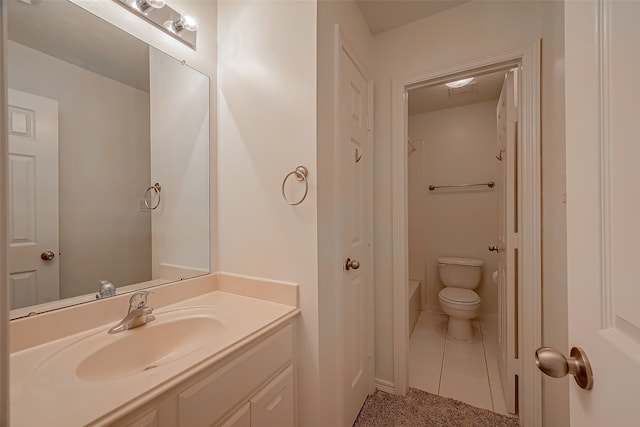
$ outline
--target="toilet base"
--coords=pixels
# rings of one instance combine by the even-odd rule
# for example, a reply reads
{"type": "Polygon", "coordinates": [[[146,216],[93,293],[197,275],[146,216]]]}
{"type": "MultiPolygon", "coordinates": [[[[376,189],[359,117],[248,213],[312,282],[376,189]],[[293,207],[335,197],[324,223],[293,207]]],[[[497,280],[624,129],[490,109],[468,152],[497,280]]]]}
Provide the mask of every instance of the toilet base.
{"type": "Polygon", "coordinates": [[[472,324],[470,319],[464,319],[454,318],[449,316],[447,327],[447,335],[452,338],[458,340],[465,341],[469,341],[473,339],[473,329],[472,324]]]}

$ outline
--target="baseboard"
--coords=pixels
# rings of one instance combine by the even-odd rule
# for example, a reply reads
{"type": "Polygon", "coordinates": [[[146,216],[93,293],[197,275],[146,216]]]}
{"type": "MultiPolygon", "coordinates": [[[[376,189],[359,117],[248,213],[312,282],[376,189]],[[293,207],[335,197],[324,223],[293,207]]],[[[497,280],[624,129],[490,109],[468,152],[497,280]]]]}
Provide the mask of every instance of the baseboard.
{"type": "MultiPolygon", "coordinates": [[[[497,320],[497,314],[489,313],[484,313],[480,312],[477,318],[477,319],[484,320],[497,320]]],[[[440,307],[431,306],[427,306],[426,310],[422,310],[428,313],[438,314],[442,315],[446,315],[440,308],[440,307]]]]}
{"type": "Polygon", "coordinates": [[[429,313],[444,314],[444,313],[440,307],[440,306],[427,305],[425,310],[422,310],[429,313]]]}
{"type": "Polygon", "coordinates": [[[483,320],[497,320],[497,314],[487,313],[482,313],[482,312],[478,315],[478,319],[483,320]]]}
{"type": "Polygon", "coordinates": [[[377,378],[376,377],[374,381],[376,389],[385,392],[392,394],[396,394],[395,385],[395,384],[389,381],[384,380],[377,378]]]}

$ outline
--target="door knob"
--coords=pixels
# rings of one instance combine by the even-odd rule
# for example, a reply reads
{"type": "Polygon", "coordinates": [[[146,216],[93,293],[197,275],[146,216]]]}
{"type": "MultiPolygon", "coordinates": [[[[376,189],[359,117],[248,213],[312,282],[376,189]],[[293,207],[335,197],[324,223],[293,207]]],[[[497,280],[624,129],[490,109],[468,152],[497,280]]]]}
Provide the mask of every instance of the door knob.
{"type": "Polygon", "coordinates": [[[569,358],[554,348],[548,347],[539,347],[535,353],[536,366],[544,373],[549,376],[556,378],[561,378],[568,374],[573,375],[575,380],[580,387],[587,390],[592,389],[593,383],[593,375],[590,363],[586,355],[582,349],[577,347],[572,347],[569,358]]]}
{"type": "Polygon", "coordinates": [[[498,253],[500,252],[500,246],[496,245],[491,245],[488,247],[489,251],[490,251],[498,253]]]}
{"type": "Polygon", "coordinates": [[[50,261],[54,259],[55,257],[55,253],[51,251],[43,251],[40,256],[42,260],[46,261],[50,261]]]}
{"type": "Polygon", "coordinates": [[[348,257],[345,263],[345,267],[347,271],[351,269],[357,270],[360,266],[360,263],[356,260],[352,260],[349,258],[348,257]]]}

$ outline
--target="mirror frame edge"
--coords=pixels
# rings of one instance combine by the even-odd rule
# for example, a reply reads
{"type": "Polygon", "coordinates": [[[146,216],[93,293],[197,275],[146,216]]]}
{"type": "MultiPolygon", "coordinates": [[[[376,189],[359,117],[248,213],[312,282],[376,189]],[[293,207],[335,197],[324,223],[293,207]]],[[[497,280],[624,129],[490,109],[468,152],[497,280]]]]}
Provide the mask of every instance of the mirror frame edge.
{"type": "Polygon", "coordinates": [[[6,49],[6,2],[1,2],[0,9],[0,128],[0,158],[4,160],[0,161],[0,207],[2,205],[0,233],[0,354],[0,425],[9,426],[9,358],[10,354],[9,343],[9,298],[8,273],[6,262],[7,239],[6,229],[7,205],[6,201],[7,195],[6,189],[8,180],[8,172],[7,168],[8,162],[8,151],[6,126],[7,116],[7,97],[6,66],[4,53],[6,49]]]}

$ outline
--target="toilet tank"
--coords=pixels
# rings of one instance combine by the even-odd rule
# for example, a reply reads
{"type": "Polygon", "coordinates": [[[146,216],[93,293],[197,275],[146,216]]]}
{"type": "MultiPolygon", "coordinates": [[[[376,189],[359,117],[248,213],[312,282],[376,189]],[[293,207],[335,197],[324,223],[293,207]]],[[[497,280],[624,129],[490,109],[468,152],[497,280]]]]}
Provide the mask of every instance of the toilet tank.
{"type": "Polygon", "coordinates": [[[449,287],[455,287],[467,289],[475,289],[480,282],[483,264],[482,260],[473,258],[455,257],[437,257],[439,275],[440,279],[444,286],[449,287]]]}

